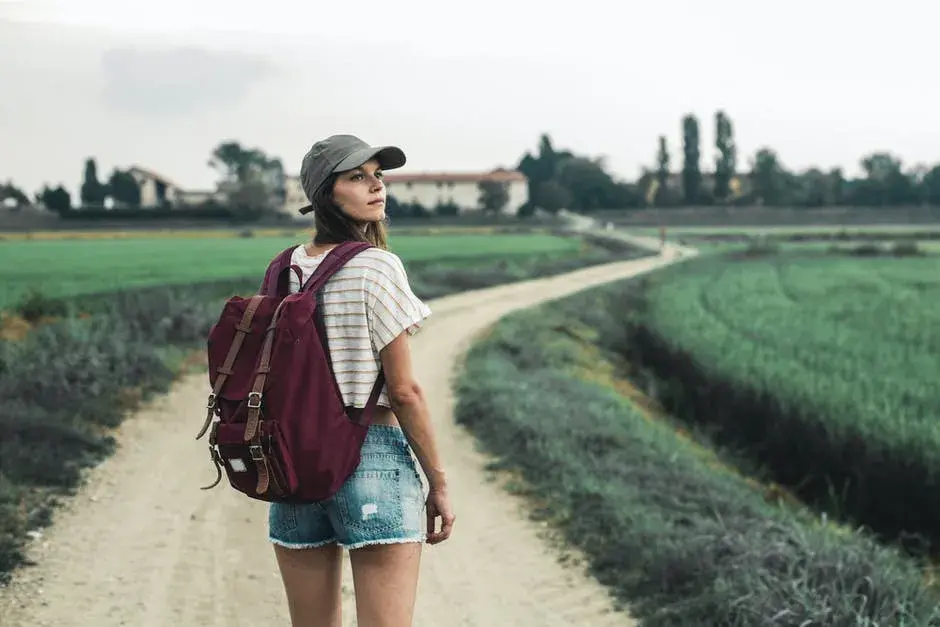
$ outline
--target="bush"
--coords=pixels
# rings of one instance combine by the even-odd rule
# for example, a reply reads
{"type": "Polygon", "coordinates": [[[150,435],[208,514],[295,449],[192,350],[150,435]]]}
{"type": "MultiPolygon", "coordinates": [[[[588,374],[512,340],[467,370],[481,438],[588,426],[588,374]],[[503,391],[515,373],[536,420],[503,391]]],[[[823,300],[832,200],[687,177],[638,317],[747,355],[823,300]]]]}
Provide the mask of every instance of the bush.
{"type": "Polygon", "coordinates": [[[52,492],[69,491],[79,484],[82,469],[92,466],[113,450],[113,440],[106,429],[119,425],[129,407],[123,400],[128,389],[137,390],[142,396],[165,389],[174,377],[161,355],[161,348],[169,344],[191,345],[204,338],[218,308],[195,297],[181,299],[178,288],[141,293],[125,292],[110,298],[105,311],[87,318],[71,318],[38,327],[19,342],[0,342],[0,398],[4,398],[0,421],[0,553],[0,582],[23,560],[20,550],[26,531],[48,522],[52,492]]]}
{"type": "Polygon", "coordinates": [[[894,242],[891,248],[891,254],[898,257],[911,256],[923,256],[924,254],[916,241],[903,241],[899,240],[894,242]]]}
{"type": "Polygon", "coordinates": [[[48,317],[60,317],[68,314],[68,307],[64,301],[47,297],[40,291],[36,289],[31,289],[23,298],[19,304],[15,307],[15,311],[28,322],[35,322],[48,317]]]}

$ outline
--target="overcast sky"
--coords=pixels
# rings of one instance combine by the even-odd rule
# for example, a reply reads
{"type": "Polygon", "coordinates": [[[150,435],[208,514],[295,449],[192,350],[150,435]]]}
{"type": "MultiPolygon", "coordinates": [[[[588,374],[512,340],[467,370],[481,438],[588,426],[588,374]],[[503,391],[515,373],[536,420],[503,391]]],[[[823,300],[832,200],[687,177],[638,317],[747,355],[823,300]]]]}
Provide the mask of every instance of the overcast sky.
{"type": "Polygon", "coordinates": [[[704,165],[713,163],[713,113],[723,107],[734,122],[741,169],[760,145],[775,147],[786,167],[839,166],[854,174],[860,156],[874,150],[892,150],[909,163],[940,163],[940,86],[935,69],[940,50],[935,28],[940,11],[931,0],[790,0],[785,3],[750,0],[583,0],[555,3],[531,0],[479,0],[457,3],[423,0],[324,2],[317,0],[0,0],[0,181],[11,179],[32,195],[45,181],[77,190],[85,156],[96,156],[101,173],[135,164],[154,169],[187,188],[210,188],[217,177],[205,162],[221,140],[234,139],[281,157],[289,173],[296,173],[305,150],[314,140],[333,133],[353,133],[372,143],[397,143],[408,153],[407,171],[487,169],[513,165],[547,131],[558,146],[605,159],[616,177],[631,179],[654,161],[658,134],[668,136],[675,169],[681,166],[681,116],[690,111],[701,118],[704,165]]]}

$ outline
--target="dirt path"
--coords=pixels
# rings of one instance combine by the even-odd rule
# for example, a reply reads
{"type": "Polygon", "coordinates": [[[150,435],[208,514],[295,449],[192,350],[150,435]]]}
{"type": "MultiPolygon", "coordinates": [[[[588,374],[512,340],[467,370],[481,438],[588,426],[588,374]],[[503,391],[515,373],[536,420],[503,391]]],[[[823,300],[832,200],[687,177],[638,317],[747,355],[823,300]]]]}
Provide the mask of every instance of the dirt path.
{"type": "MultiPolygon", "coordinates": [[[[193,440],[207,392],[204,374],[185,377],[173,389],[126,421],[119,431],[119,451],[91,473],[87,485],[55,518],[55,523],[29,552],[40,565],[22,570],[8,589],[0,589],[0,623],[3,627],[82,626],[186,627],[288,625],[283,593],[266,534],[266,505],[246,499],[223,487],[207,493],[197,489],[214,476],[203,442],[193,440]]],[[[595,285],[652,270],[673,260],[668,255],[595,267],[552,278],[451,296],[430,303],[435,313],[413,343],[417,373],[427,392],[452,487],[459,522],[449,542],[425,549],[415,624],[419,626],[594,626],[634,624],[626,614],[616,612],[606,591],[580,568],[560,563],[540,524],[527,519],[525,502],[493,482],[471,436],[453,422],[450,384],[453,364],[477,333],[507,313],[595,285]]],[[[347,559],[344,622],[356,625],[347,559]]]]}

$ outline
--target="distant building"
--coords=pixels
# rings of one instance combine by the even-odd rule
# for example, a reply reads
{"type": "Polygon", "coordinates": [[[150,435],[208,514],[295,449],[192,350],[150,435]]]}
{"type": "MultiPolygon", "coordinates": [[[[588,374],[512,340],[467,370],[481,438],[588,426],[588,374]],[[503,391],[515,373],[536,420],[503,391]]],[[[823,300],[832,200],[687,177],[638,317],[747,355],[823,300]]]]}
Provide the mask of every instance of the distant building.
{"type": "Polygon", "coordinates": [[[137,182],[140,189],[140,201],[141,207],[156,207],[168,204],[177,204],[181,188],[167,178],[151,170],[136,166],[132,166],[128,171],[137,182]]]}
{"type": "Polygon", "coordinates": [[[298,217],[301,215],[297,211],[302,207],[310,203],[305,195],[300,182],[299,176],[286,176],[284,192],[285,196],[283,208],[283,212],[294,217],[298,217]]]}
{"type": "Polygon", "coordinates": [[[217,191],[209,190],[178,190],[176,194],[176,200],[178,205],[185,206],[198,206],[211,200],[215,200],[221,203],[225,202],[225,196],[217,191]]]}
{"type": "Polygon", "coordinates": [[[177,208],[200,206],[207,201],[214,200],[224,204],[227,199],[227,195],[218,190],[199,190],[185,189],[178,185],[168,178],[152,170],[138,166],[133,166],[127,170],[132,175],[139,185],[141,194],[141,207],[148,208],[170,205],[177,208]]]}
{"type": "Polygon", "coordinates": [[[481,210],[480,195],[480,183],[487,181],[500,183],[506,186],[509,199],[502,212],[515,215],[521,206],[528,202],[528,189],[527,178],[520,172],[512,170],[498,169],[488,172],[450,173],[387,173],[384,178],[389,192],[399,203],[410,204],[418,204],[431,211],[443,205],[452,205],[457,207],[460,213],[473,212],[481,210]]]}

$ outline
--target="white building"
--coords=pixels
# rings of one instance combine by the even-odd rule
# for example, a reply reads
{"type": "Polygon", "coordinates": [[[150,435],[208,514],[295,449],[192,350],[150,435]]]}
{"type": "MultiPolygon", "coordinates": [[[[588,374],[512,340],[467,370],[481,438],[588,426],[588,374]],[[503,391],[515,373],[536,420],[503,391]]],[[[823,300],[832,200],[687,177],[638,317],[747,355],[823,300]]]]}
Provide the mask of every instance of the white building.
{"type": "Polygon", "coordinates": [[[155,207],[167,202],[174,205],[177,201],[177,196],[181,188],[165,177],[151,170],[136,166],[132,166],[128,171],[137,182],[140,189],[140,207],[155,207]]]}
{"type": "Polygon", "coordinates": [[[224,204],[226,199],[225,195],[217,191],[209,190],[178,190],[176,194],[176,200],[179,206],[195,206],[200,205],[209,201],[214,200],[224,204]]]}
{"type": "Polygon", "coordinates": [[[299,176],[291,176],[289,175],[285,177],[285,196],[283,212],[293,217],[300,217],[298,211],[301,207],[306,206],[309,202],[302,188],[300,181],[299,176]]]}
{"type": "Polygon", "coordinates": [[[219,190],[204,190],[184,189],[166,177],[152,170],[138,166],[133,166],[127,170],[139,184],[141,196],[141,207],[146,208],[161,206],[163,201],[177,208],[191,207],[200,205],[210,200],[214,200],[223,204],[227,201],[227,196],[219,190]]]}
{"type": "MultiPolygon", "coordinates": [[[[431,211],[442,205],[451,204],[456,205],[461,213],[481,210],[479,183],[486,181],[501,183],[507,187],[509,200],[503,209],[504,213],[515,214],[528,199],[527,179],[521,172],[499,169],[490,172],[450,173],[408,173],[388,172],[384,178],[389,195],[394,197],[399,203],[412,204],[417,203],[431,211]]],[[[287,176],[285,186],[285,198],[284,213],[296,216],[298,209],[308,203],[297,176],[287,176]]]]}
{"type": "Polygon", "coordinates": [[[521,206],[528,201],[528,190],[527,179],[521,172],[510,170],[498,169],[490,172],[464,173],[402,173],[390,172],[385,175],[385,181],[389,194],[400,203],[412,204],[416,203],[431,211],[441,205],[455,204],[461,213],[478,211],[482,209],[480,183],[489,181],[506,185],[509,199],[502,212],[515,215],[521,206]]]}

